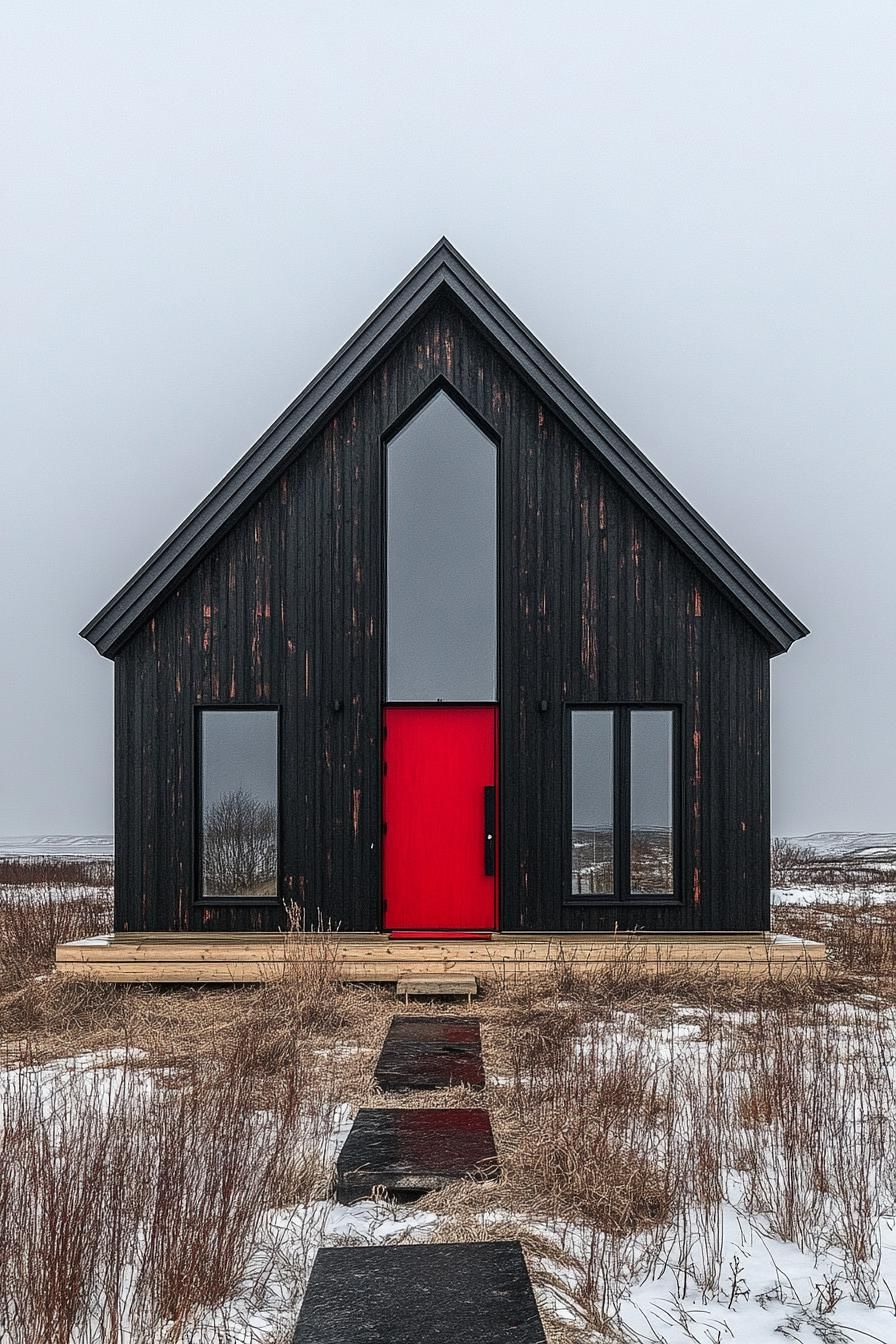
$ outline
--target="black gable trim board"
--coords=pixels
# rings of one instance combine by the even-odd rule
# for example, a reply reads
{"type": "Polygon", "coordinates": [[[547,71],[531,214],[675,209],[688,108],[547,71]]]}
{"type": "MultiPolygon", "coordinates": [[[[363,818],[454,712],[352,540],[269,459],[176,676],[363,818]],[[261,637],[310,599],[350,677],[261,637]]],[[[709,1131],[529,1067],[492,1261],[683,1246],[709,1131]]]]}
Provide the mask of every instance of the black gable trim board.
{"type": "Polygon", "coordinates": [[[562,421],[604,464],[669,536],[730,599],[764,637],[772,654],[783,652],[809,631],[701,517],[591,399],[444,238],[420,262],[292,404],[162,546],[81,632],[104,656],[112,657],[277,477],[358,384],[387,355],[411,324],[446,291],[562,421]]]}

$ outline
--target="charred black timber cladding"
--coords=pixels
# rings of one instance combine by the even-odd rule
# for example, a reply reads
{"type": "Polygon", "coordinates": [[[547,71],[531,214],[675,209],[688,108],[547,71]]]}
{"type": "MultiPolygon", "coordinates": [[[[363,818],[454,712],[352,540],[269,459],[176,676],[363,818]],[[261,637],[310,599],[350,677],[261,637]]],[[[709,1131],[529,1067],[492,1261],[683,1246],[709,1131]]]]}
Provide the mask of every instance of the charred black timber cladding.
{"type": "Polygon", "coordinates": [[[442,295],[397,342],[266,490],[119,649],[115,660],[116,928],[122,930],[274,931],[285,923],[282,902],[196,905],[193,817],[196,704],[280,705],[281,751],[281,894],[346,930],[377,930],[381,919],[381,708],[383,701],[383,433],[441,381],[499,436],[499,874],[501,926],[507,930],[764,929],[769,924],[769,639],[674,541],[454,302],[442,295]],[[596,703],[680,705],[681,774],[679,900],[670,904],[572,902],[567,706],[596,703]]]}
{"type": "Polygon", "coordinates": [[[400,339],[433,303],[443,299],[453,303],[489,338],[538,397],[610,467],[619,483],[641,501],[650,516],[674,536],[707,576],[724,589],[765,634],[774,652],[782,652],[808,631],[578,385],[443,236],[297,398],[146,563],[81,632],[106,656],[112,656],[157,606],[316,433],[371,370],[385,360],[400,339]]]}

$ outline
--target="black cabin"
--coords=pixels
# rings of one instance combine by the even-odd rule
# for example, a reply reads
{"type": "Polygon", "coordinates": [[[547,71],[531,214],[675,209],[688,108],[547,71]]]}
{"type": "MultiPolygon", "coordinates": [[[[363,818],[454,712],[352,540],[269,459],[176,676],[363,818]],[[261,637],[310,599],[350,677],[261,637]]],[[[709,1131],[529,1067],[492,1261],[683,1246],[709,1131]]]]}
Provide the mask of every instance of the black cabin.
{"type": "Polygon", "coordinates": [[[115,919],[117,931],[276,931],[298,905],[309,924],[421,937],[527,930],[761,930],[769,928],[769,663],[807,630],[700,517],[544,349],[445,239],[417,266],[239,463],[82,633],[115,664],[115,919]]]}

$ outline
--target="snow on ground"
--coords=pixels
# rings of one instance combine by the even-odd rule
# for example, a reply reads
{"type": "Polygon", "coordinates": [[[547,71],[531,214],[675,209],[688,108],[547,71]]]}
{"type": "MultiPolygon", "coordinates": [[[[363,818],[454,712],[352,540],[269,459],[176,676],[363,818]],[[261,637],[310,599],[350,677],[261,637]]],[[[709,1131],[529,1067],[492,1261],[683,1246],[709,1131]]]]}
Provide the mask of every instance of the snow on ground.
{"type": "MultiPolygon", "coordinates": [[[[631,1282],[624,1295],[616,1319],[628,1338],[658,1344],[779,1344],[782,1338],[803,1340],[808,1344],[845,1344],[852,1339],[891,1344],[896,1337],[896,1318],[888,1294],[882,1292],[882,1305],[873,1308],[837,1295],[842,1292],[843,1266],[834,1254],[812,1256],[767,1234],[759,1220],[748,1220],[734,1205],[724,1202],[716,1219],[717,1252],[722,1268],[720,1291],[713,1295],[702,1292],[693,1277],[688,1286],[671,1267],[660,1262],[654,1274],[640,1282],[631,1282]]],[[[886,1219],[882,1246],[881,1279],[896,1287],[896,1223],[886,1219]]],[[[551,1305],[559,1317],[575,1322],[578,1314],[561,1292],[551,1293],[551,1305]]],[[[588,1234],[582,1231],[580,1253],[587,1258],[588,1234]]],[[[559,1278],[569,1280],[569,1271],[554,1267],[559,1278]]],[[[538,1230],[550,1236],[549,1225],[538,1230]]]]}
{"type": "MultiPolygon", "coordinates": [[[[176,1336],[180,1344],[277,1344],[292,1334],[307,1274],[319,1246],[352,1242],[361,1244],[429,1238],[438,1220],[434,1214],[368,1201],[346,1208],[329,1199],[269,1211],[257,1230],[238,1296],[216,1308],[199,1310],[176,1336]]],[[[136,1050],[114,1049],[56,1060],[46,1064],[0,1069],[0,1125],[7,1114],[15,1127],[24,1118],[42,1125],[52,1144],[70,1142],[72,1125],[77,1123],[81,1102],[87,1109],[79,1114],[98,1121],[138,1091],[148,1097],[161,1085],[168,1091],[167,1070],[141,1069],[142,1052],[136,1050]]],[[[350,1106],[339,1105],[321,1145],[321,1157],[332,1164],[354,1121],[350,1106]]],[[[97,1344],[96,1321],[70,1344],[97,1344]]],[[[128,1305],[121,1303],[122,1344],[129,1340],[128,1305]]],[[[160,1326],[159,1341],[170,1338],[160,1326]]]]}
{"type": "MultiPolygon", "coordinates": [[[[772,1235],[761,1215],[746,1213],[740,1173],[728,1170],[723,1201],[718,1208],[695,1212],[693,1226],[672,1228],[639,1265],[639,1238],[630,1238],[617,1264],[612,1240],[588,1228],[546,1221],[530,1223],[530,1231],[558,1252],[556,1261],[548,1250],[533,1257],[533,1268],[551,1276],[551,1287],[536,1287],[542,1306],[559,1319],[582,1324],[575,1272],[568,1267],[570,1252],[595,1275],[591,1300],[600,1300],[601,1278],[606,1274],[611,1317],[631,1340],[652,1344],[775,1344],[783,1338],[821,1344],[896,1342],[896,1223],[891,1216],[880,1218],[879,1304],[874,1308],[851,1298],[843,1255],[832,1245],[811,1253],[772,1235]],[[620,1297],[613,1281],[617,1277],[625,1284],[620,1297]],[[698,1222],[704,1230],[700,1240],[693,1236],[698,1222]]],[[[318,1246],[440,1240],[442,1216],[413,1208],[367,1201],[345,1208],[325,1199],[309,1203],[269,1211],[259,1228],[240,1292],[230,1301],[187,1322],[180,1344],[270,1344],[287,1337],[299,1310],[303,1285],[318,1246]]],[[[64,1096],[99,1075],[110,1105],[126,1064],[124,1051],[78,1057],[20,1071],[0,1071],[0,1090],[21,1085],[23,1073],[51,1127],[64,1096]]],[[[712,1048],[698,1026],[702,1010],[688,1006],[666,1027],[649,1027],[634,1014],[618,1013],[615,1022],[584,1029],[577,1046],[587,1057],[597,1033],[616,1035],[621,1045],[647,1033],[658,1069],[679,1066],[712,1048]]],[[[326,1156],[333,1160],[352,1123],[350,1107],[339,1107],[324,1143],[326,1156]]],[[[865,1009],[862,1005],[837,1004],[837,1026],[845,1035],[865,1009]]],[[[497,1206],[481,1219],[485,1236],[491,1223],[518,1222],[518,1216],[497,1206]]],[[[743,1025],[756,1015],[729,1013],[732,1026],[743,1025]]],[[[896,1061],[896,1023],[893,1019],[893,1057],[896,1061]]],[[[149,1072],[141,1086],[155,1086],[149,1072]]],[[[131,1054],[128,1069],[140,1062],[131,1054]]]]}
{"type": "Polygon", "coordinates": [[[111,885],[94,886],[67,882],[36,885],[15,884],[6,886],[0,882],[0,890],[6,903],[11,904],[75,903],[82,902],[94,903],[102,902],[108,905],[111,912],[113,889],[111,885]]]}
{"type": "Polygon", "coordinates": [[[771,888],[771,902],[773,906],[784,903],[807,905],[818,903],[838,903],[860,905],[867,903],[888,902],[896,902],[896,880],[891,884],[884,886],[872,885],[856,887],[814,885],[807,887],[799,886],[771,888]]]}
{"type": "Polygon", "coordinates": [[[5,1068],[0,1073],[0,1094],[6,1094],[14,1090],[29,1103],[28,1111],[50,1119],[77,1101],[79,1094],[87,1094],[96,1099],[104,1111],[111,1109],[126,1079],[148,1090],[151,1085],[150,1075],[140,1070],[141,1050],[117,1048],[57,1060],[38,1066],[5,1068]]]}
{"type": "MultiPolygon", "coordinates": [[[[773,1235],[760,1216],[744,1211],[738,1172],[728,1171],[723,1204],[703,1215],[711,1225],[710,1243],[720,1282],[712,1291],[700,1289],[700,1271],[682,1274],[680,1249],[670,1228],[670,1241],[647,1277],[618,1265],[625,1284],[614,1318],[631,1339],[653,1344],[774,1344],[783,1338],[821,1344],[896,1343],[896,1222],[889,1211],[878,1222],[880,1249],[878,1305],[874,1308],[851,1298],[843,1255],[832,1245],[811,1253],[773,1235]]],[[[182,1344],[271,1344],[286,1336],[298,1313],[305,1276],[318,1247],[332,1244],[439,1240],[442,1220],[437,1214],[367,1201],[346,1209],[327,1199],[269,1211],[259,1229],[241,1293],[220,1308],[197,1315],[181,1337],[182,1344]]],[[[111,1103],[121,1079],[123,1059],[108,1051],[101,1056],[88,1055],[28,1070],[25,1086],[33,1090],[47,1123],[92,1074],[100,1074],[111,1103]]],[[[572,1249],[586,1265],[595,1234],[589,1229],[534,1222],[531,1231],[558,1248],[558,1259],[535,1257],[534,1267],[550,1274],[555,1287],[538,1289],[540,1300],[562,1319],[581,1322],[566,1254],[572,1249]]],[[[35,836],[0,839],[0,855],[108,856],[112,851],[111,836],[35,836]]],[[[618,1031],[649,1032],[659,1068],[666,1066],[673,1054],[707,1048],[693,1020],[700,1010],[682,1008],[689,1021],[659,1030],[619,1014],[618,1031]]],[[[896,834],[819,833],[799,840],[822,853],[882,858],[896,856],[896,834]]],[[[896,886],[878,888],[802,887],[774,889],[772,903],[893,901],[896,897],[896,886]]],[[[334,1158],[353,1119],[345,1105],[338,1110],[326,1142],[327,1157],[334,1158]]],[[[19,1070],[0,1071],[0,1092],[23,1082],[19,1070]]],[[[484,1221],[497,1223],[515,1217],[497,1206],[484,1221]]],[[[841,1005],[845,1030],[849,1030],[849,1005],[841,1005]]],[[[610,1264],[613,1250],[605,1238],[605,1263],[610,1264]]],[[[747,1023],[751,1014],[738,1014],[738,1022],[747,1023]]],[[[492,1076],[492,1086],[510,1081],[492,1076]]],[[[628,1267],[638,1262],[633,1248],[628,1267]]],[[[132,1051],[128,1068],[139,1062],[132,1051]]],[[[150,1074],[142,1085],[153,1087],[150,1074]]]]}
{"type": "MultiPolygon", "coordinates": [[[[851,1296],[846,1256],[835,1243],[811,1251],[773,1235],[763,1215],[746,1211],[746,1186],[738,1170],[727,1169],[723,1179],[724,1199],[716,1210],[692,1211],[692,1227],[669,1228],[659,1251],[655,1243],[650,1254],[655,1267],[647,1277],[633,1273],[620,1299],[615,1321],[636,1340],[659,1344],[772,1344],[783,1337],[840,1344],[856,1339],[894,1344],[896,1330],[896,1208],[878,1219],[879,1258],[876,1275],[876,1305],[869,1305],[851,1296]],[[719,1286],[709,1287],[716,1273],[719,1286]]],[[[674,1067],[681,1076],[698,1056],[725,1051],[722,1037],[707,1041],[698,1024],[705,1011],[691,1005],[675,1010],[680,1019],[665,1027],[647,1027],[657,1070],[674,1067]]],[[[896,1068],[896,1014],[890,1011],[879,1017],[879,1004],[832,1004],[827,1012],[845,1054],[862,1018],[883,1022],[888,1056],[885,1068],[896,1068]]],[[[611,1023],[601,1023],[579,1035],[576,1047],[587,1056],[600,1032],[602,1051],[608,1050],[608,1038],[615,1036],[623,1053],[646,1028],[637,1013],[620,1012],[611,1023]]],[[[713,1013],[717,1025],[746,1026],[757,1018],[753,1012],[713,1013]]],[[[584,1228],[579,1231],[578,1259],[587,1264],[594,1251],[593,1232],[584,1228]]],[[[561,1317],[576,1322],[577,1314],[563,1294],[553,1294],[552,1306],[561,1317]]],[[[571,1272],[554,1265],[554,1273],[573,1287],[571,1272]]],[[[857,1104],[855,1125],[868,1122],[857,1104]]],[[[630,1264],[637,1264],[636,1237],[632,1242],[630,1264]]],[[[555,1233],[549,1224],[538,1229],[549,1238],[555,1233]]],[[[569,1232],[564,1229],[565,1249],[570,1250],[569,1232]]]]}

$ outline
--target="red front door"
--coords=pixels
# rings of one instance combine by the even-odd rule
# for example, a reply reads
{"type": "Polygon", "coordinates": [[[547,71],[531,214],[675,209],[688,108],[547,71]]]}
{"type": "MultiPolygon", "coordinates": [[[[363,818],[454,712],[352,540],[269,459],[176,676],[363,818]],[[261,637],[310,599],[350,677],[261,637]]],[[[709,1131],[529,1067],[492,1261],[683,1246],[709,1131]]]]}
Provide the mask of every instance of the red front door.
{"type": "Polygon", "coordinates": [[[496,791],[496,706],[492,705],[438,706],[393,706],[385,709],[384,772],[384,928],[390,931],[439,934],[486,931],[496,929],[497,804],[496,791]]]}

